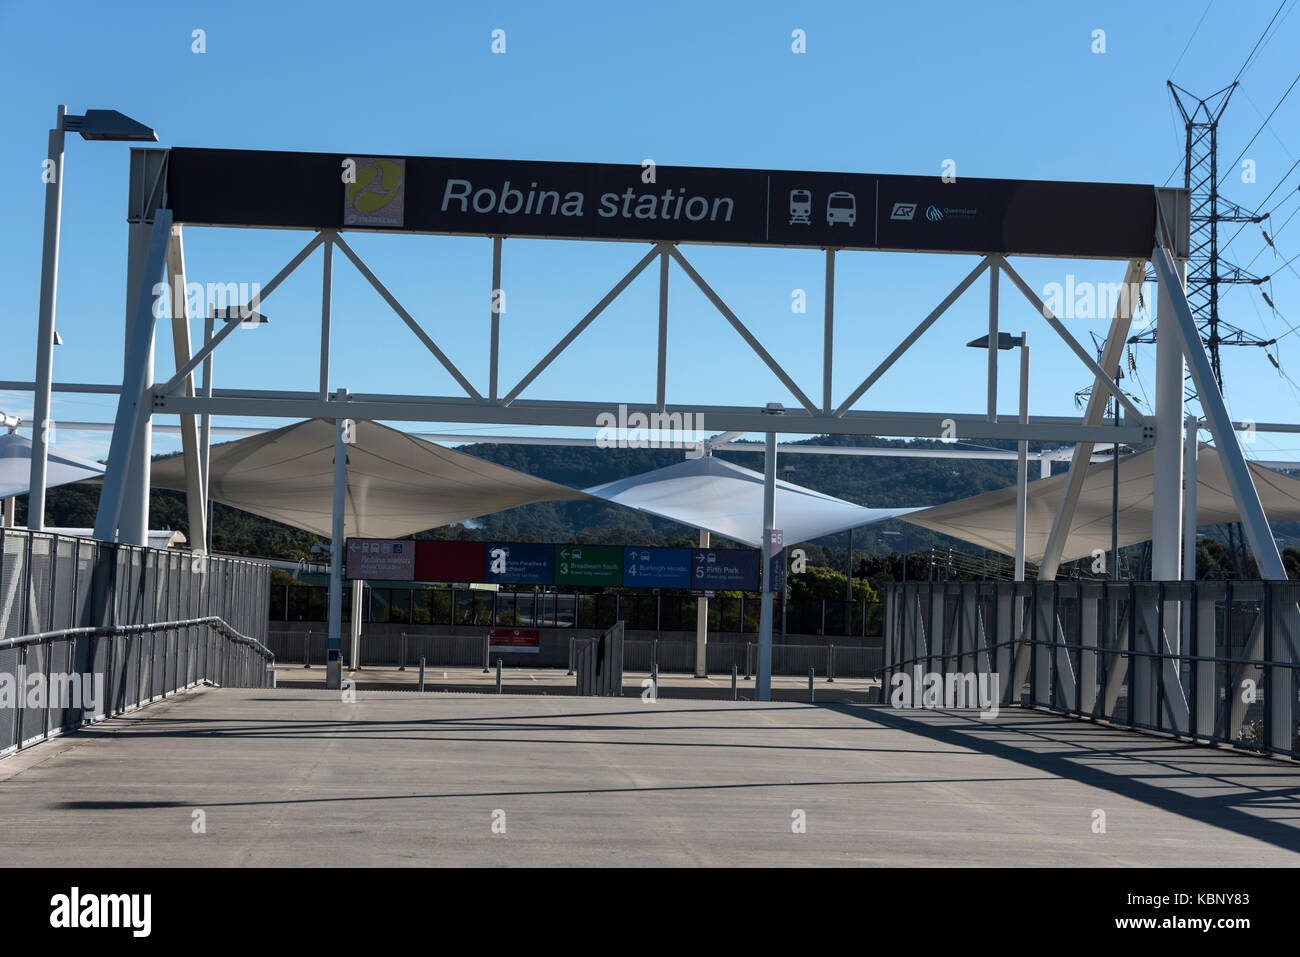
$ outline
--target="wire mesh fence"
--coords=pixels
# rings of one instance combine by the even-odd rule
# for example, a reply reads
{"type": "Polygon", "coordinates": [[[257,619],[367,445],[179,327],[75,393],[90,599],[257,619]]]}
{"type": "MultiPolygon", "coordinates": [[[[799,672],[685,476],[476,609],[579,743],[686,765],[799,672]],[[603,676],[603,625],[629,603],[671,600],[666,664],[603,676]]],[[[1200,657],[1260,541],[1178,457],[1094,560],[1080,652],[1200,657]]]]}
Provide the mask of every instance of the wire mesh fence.
{"type": "Polygon", "coordinates": [[[265,609],[270,586],[269,566],[259,562],[104,542],[4,527],[0,532],[0,686],[7,685],[12,694],[0,694],[0,755],[81,725],[127,711],[199,683],[262,687],[272,682],[271,653],[265,646],[265,609]]]}
{"type": "Polygon", "coordinates": [[[968,679],[996,679],[998,704],[1023,705],[1201,741],[1217,742],[1293,758],[1300,757],[1300,583],[1284,581],[1210,582],[1022,582],[914,583],[887,586],[884,647],[884,693],[896,688],[920,701],[928,683],[938,706],[950,706],[946,689],[961,690],[968,679]]]}

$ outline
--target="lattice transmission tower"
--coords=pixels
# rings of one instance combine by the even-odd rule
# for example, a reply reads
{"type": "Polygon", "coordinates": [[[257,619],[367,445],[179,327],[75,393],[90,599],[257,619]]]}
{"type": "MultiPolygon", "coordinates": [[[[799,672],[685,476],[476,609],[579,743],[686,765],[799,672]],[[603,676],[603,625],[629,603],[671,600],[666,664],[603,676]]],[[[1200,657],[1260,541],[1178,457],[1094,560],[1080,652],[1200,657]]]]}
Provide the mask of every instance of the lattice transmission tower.
{"type": "MultiPolygon", "coordinates": [[[[1221,319],[1219,313],[1219,286],[1227,284],[1262,284],[1268,277],[1259,277],[1224,259],[1219,248],[1218,227],[1220,223],[1260,223],[1264,218],[1220,196],[1217,148],[1218,124],[1236,87],[1236,82],[1205,98],[1200,98],[1168,81],[1172,96],[1184,120],[1186,135],[1184,184],[1190,194],[1190,254],[1187,266],[1187,298],[1210,359],[1214,376],[1222,393],[1223,387],[1220,359],[1220,346],[1247,346],[1266,347],[1275,343],[1274,339],[1264,339],[1221,319]]],[[[1152,327],[1142,335],[1131,337],[1129,343],[1155,343],[1155,331],[1152,327]]]]}

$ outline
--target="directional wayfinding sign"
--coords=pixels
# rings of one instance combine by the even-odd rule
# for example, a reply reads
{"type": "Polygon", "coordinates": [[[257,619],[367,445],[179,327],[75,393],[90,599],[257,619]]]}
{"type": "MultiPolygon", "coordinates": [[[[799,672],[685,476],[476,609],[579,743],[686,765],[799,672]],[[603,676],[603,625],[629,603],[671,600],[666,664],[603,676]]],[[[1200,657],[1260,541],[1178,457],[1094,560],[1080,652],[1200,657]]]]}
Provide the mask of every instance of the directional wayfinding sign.
{"type": "Polygon", "coordinates": [[[692,587],[697,590],[734,590],[755,591],[759,590],[759,552],[749,549],[692,549],[692,587]]]}
{"type": "Polygon", "coordinates": [[[483,581],[489,583],[550,585],[554,583],[554,567],[555,547],[547,544],[488,542],[486,552],[486,566],[483,581]]]}
{"type": "Polygon", "coordinates": [[[622,584],[622,546],[556,545],[555,549],[554,566],[554,584],[561,585],[618,586],[622,584]]]}
{"type": "Polygon", "coordinates": [[[347,539],[345,544],[346,560],[346,577],[350,579],[408,581],[415,579],[415,542],[369,539],[347,539]]]}
{"type": "Polygon", "coordinates": [[[667,588],[692,588],[691,562],[692,550],[687,548],[624,547],[623,584],[628,587],[667,588]]]}

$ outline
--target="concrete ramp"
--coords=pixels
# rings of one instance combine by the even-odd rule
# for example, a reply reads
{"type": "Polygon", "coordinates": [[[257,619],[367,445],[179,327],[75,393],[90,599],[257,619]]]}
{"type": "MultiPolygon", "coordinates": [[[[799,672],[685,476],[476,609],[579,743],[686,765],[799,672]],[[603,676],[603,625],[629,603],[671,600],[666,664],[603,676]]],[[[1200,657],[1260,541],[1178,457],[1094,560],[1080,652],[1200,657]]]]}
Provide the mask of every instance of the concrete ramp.
{"type": "Polygon", "coordinates": [[[1012,710],[989,722],[970,712],[901,711],[877,706],[595,698],[359,692],[354,704],[317,690],[201,689],[0,761],[0,866],[298,865],[928,865],[1244,866],[1300,864],[1300,769],[1292,764],[1126,732],[1036,712],[1012,710]]]}

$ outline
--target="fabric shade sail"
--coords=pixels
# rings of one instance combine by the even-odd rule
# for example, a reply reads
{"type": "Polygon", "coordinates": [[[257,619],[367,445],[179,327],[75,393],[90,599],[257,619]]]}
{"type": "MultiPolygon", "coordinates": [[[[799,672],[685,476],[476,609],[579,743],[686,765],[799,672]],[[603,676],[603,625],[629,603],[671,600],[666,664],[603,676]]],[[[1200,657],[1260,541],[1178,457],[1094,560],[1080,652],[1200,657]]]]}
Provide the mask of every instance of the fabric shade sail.
{"type": "MultiPolygon", "coordinates": [[[[358,421],[348,452],[345,532],[347,537],[393,538],[527,504],[545,501],[590,499],[582,492],[419,439],[374,422],[358,421]]],[[[332,523],[335,426],[330,420],[313,419],[211,448],[209,497],[218,502],[329,537],[332,523]]],[[[152,464],[153,486],[185,491],[184,458],[176,456],[152,464]]]]}
{"type": "MultiPolygon", "coordinates": [[[[26,494],[29,490],[31,461],[31,441],[15,433],[0,434],[0,499],[26,494]]],[[[76,482],[102,475],[105,466],[56,451],[55,447],[49,447],[47,459],[47,488],[76,482]]]]}
{"type": "MultiPolygon", "coordinates": [[[[757,547],[762,543],[764,475],[711,456],[703,456],[639,475],[585,489],[589,495],[715,533],[737,542],[757,547]]],[[[902,508],[875,509],[864,507],[778,479],[775,496],[776,527],[783,530],[785,544],[794,544],[906,514],[916,509],[902,508]]]]}
{"type": "MultiPolygon", "coordinates": [[[[1014,486],[908,514],[903,520],[1008,555],[1015,555],[1016,490],[1014,486]]],[[[1109,550],[1111,542],[1113,465],[1105,463],[1089,466],[1062,557],[1063,562],[1089,556],[1096,550],[1109,550]]],[[[1118,544],[1122,547],[1151,539],[1152,526],[1154,451],[1148,450],[1119,460],[1118,544]]],[[[1216,449],[1203,443],[1199,448],[1197,467],[1197,525],[1202,526],[1239,521],[1239,514],[1216,449]]],[[[1044,554],[1068,474],[1027,483],[1026,556],[1032,562],[1044,554]]],[[[1300,480],[1255,464],[1248,465],[1266,515],[1270,521],[1300,520],[1300,480]]]]}

